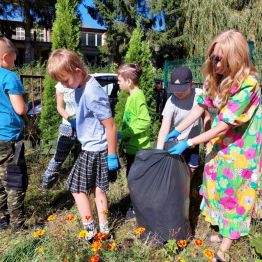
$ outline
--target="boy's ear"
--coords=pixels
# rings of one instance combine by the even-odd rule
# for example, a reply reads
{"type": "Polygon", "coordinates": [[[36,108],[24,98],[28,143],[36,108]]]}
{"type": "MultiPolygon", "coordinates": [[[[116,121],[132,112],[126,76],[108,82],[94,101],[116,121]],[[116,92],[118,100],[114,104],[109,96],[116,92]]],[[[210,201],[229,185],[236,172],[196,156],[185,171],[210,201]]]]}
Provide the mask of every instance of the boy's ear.
{"type": "Polygon", "coordinates": [[[76,73],[82,73],[82,70],[79,68],[77,68],[75,69],[76,73]]]}
{"type": "Polygon", "coordinates": [[[193,80],[190,86],[192,88],[193,88],[195,83],[194,84],[193,80]]]}

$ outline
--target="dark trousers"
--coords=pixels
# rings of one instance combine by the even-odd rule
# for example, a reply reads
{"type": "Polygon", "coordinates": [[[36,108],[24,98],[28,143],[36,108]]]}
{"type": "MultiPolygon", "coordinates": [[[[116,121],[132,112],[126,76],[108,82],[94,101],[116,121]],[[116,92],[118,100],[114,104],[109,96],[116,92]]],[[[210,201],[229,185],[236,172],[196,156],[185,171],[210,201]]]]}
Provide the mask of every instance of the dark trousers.
{"type": "Polygon", "coordinates": [[[126,176],[128,176],[132,163],[133,164],[135,157],[135,155],[126,154],[127,167],[126,168],[126,176]]]}

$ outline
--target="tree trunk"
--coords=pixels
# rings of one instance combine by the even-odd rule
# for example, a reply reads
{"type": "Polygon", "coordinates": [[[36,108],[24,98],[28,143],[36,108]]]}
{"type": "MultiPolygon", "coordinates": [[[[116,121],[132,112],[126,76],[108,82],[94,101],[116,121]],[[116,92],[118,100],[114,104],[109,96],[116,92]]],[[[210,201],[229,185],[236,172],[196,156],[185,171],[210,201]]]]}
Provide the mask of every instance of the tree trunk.
{"type": "Polygon", "coordinates": [[[24,14],[25,32],[25,63],[28,64],[32,62],[34,58],[34,54],[31,41],[31,24],[30,7],[28,3],[28,1],[24,1],[24,14]]]}

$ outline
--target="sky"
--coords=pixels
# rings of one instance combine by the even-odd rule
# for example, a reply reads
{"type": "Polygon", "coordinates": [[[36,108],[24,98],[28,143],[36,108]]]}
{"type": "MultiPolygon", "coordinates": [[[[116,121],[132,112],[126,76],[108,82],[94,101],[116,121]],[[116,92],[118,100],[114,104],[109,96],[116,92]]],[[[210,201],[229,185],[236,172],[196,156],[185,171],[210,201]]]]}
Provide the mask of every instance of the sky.
{"type": "MultiPolygon", "coordinates": [[[[82,21],[83,25],[90,27],[99,28],[104,28],[95,21],[97,20],[92,19],[88,13],[86,8],[85,8],[83,4],[79,6],[79,10],[81,14],[82,18],[82,21]]],[[[93,5],[93,4],[92,0],[84,0],[83,3],[87,5],[93,5]]]]}

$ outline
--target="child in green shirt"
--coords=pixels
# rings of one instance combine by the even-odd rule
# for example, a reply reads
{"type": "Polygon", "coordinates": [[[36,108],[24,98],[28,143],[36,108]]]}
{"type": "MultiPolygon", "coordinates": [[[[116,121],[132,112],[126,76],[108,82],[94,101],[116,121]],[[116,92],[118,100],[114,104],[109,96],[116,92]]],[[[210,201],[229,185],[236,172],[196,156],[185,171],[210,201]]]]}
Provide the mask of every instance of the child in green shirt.
{"type": "Polygon", "coordinates": [[[136,154],[139,150],[151,147],[150,146],[150,118],[145,98],[143,91],[139,89],[138,82],[142,72],[141,66],[138,64],[124,64],[119,67],[117,71],[118,77],[118,82],[121,90],[130,93],[126,103],[125,108],[121,132],[118,133],[118,138],[121,138],[124,143],[126,150],[127,167],[126,174],[128,175],[131,166],[134,160],[136,154]]]}

